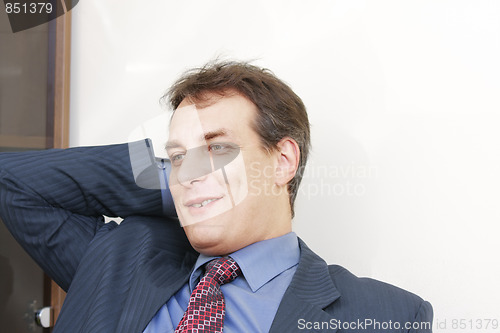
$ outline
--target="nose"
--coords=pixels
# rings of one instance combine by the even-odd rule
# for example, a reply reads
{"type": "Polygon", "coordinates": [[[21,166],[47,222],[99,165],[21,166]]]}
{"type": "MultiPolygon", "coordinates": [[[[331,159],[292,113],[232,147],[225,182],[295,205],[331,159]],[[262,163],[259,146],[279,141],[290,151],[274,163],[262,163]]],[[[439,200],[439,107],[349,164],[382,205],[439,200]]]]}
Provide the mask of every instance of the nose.
{"type": "Polygon", "coordinates": [[[189,186],[197,181],[201,181],[209,174],[213,171],[210,155],[208,151],[207,146],[202,146],[187,150],[185,155],[180,166],[178,167],[177,174],[177,179],[179,183],[185,186],[189,186]]]}

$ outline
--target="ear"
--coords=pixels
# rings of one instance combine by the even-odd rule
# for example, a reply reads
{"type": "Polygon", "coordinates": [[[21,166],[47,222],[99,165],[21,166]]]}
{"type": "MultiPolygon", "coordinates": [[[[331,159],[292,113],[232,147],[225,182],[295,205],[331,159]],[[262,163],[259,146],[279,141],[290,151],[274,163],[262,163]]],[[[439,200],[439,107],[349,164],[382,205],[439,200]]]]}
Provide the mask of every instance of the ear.
{"type": "Polygon", "coordinates": [[[295,175],[297,171],[300,158],[300,150],[298,145],[296,141],[289,137],[285,137],[278,142],[277,147],[278,152],[277,157],[277,162],[275,178],[275,184],[283,186],[287,184],[295,175]]]}

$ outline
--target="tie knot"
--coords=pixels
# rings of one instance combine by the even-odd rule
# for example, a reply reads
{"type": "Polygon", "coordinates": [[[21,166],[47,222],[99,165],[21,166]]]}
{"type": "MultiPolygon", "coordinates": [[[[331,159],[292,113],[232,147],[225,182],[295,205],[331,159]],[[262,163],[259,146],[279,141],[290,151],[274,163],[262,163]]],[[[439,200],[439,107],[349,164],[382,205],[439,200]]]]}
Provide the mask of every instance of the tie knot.
{"type": "Polygon", "coordinates": [[[216,281],[221,285],[232,281],[241,274],[241,270],[236,262],[233,258],[229,257],[224,257],[215,259],[208,263],[206,267],[206,276],[212,278],[216,281]]]}

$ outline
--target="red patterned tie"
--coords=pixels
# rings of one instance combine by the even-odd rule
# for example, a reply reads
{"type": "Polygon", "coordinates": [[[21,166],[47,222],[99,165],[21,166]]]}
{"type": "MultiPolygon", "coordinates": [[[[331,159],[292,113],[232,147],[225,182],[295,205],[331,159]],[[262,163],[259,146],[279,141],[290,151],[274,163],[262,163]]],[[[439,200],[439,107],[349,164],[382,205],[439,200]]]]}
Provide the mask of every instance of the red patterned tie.
{"type": "Polygon", "coordinates": [[[223,329],[225,310],[225,301],[220,286],[235,279],[241,272],[240,268],[234,260],[230,257],[224,257],[213,260],[206,265],[206,272],[192,293],[189,302],[188,307],[174,333],[189,333],[193,332],[204,333],[222,333],[223,329]]]}

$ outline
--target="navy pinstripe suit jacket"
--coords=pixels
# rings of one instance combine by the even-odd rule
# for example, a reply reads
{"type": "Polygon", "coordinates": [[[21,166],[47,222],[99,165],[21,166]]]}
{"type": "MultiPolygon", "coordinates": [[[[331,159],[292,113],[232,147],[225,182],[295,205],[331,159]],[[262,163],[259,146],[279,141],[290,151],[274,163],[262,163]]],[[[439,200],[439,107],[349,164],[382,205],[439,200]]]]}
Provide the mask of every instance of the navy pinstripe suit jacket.
{"type": "MultiPolygon", "coordinates": [[[[0,216],[16,239],[50,277],[54,279],[68,293],[54,331],[73,333],[142,332],[159,308],[186,282],[197,256],[176,219],[164,216],[176,214],[172,203],[163,208],[160,191],[138,187],[132,175],[128,145],[117,145],[22,153],[0,153],[0,216]],[[113,222],[105,224],[101,215],[124,217],[120,226],[113,222]]],[[[372,279],[356,277],[340,266],[328,265],[300,240],[301,257],[296,273],[282,300],[272,325],[270,332],[431,332],[431,329],[404,329],[406,323],[432,322],[432,309],[429,303],[406,291],[372,279]],[[390,330],[386,325],[391,322],[401,322],[402,329],[390,330]],[[350,329],[345,329],[348,322],[350,329]]],[[[142,141],[136,147],[146,146],[142,141]]]]}

